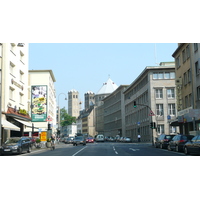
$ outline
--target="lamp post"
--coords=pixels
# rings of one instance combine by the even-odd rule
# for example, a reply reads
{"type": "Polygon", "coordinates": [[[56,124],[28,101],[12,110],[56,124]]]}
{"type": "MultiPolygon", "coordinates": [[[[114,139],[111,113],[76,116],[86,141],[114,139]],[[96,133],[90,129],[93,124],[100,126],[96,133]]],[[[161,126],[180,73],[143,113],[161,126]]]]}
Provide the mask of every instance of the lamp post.
{"type": "Polygon", "coordinates": [[[65,100],[67,100],[67,97],[65,93],[60,93],[58,96],[58,129],[60,132],[60,111],[59,98],[61,94],[65,95],[65,100]]]}

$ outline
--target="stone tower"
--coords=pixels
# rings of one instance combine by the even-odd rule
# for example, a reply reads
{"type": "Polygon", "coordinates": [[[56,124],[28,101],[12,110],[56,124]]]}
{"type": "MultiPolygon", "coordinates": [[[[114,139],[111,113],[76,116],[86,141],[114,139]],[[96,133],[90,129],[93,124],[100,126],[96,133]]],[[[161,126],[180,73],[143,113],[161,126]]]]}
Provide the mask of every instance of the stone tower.
{"type": "Polygon", "coordinates": [[[74,117],[78,118],[80,110],[80,106],[79,102],[80,104],[79,97],[79,92],[73,89],[74,90],[70,90],[68,93],[68,114],[74,117]]]}

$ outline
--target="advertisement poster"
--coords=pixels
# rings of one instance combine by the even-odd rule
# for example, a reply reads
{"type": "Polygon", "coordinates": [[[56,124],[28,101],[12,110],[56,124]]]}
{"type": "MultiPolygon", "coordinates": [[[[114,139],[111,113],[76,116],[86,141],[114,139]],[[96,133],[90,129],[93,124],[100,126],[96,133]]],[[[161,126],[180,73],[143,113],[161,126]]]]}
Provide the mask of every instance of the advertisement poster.
{"type": "Polygon", "coordinates": [[[38,86],[33,86],[31,87],[31,91],[32,109],[32,122],[46,122],[47,116],[47,86],[41,85],[40,86],[36,85],[38,86]]]}

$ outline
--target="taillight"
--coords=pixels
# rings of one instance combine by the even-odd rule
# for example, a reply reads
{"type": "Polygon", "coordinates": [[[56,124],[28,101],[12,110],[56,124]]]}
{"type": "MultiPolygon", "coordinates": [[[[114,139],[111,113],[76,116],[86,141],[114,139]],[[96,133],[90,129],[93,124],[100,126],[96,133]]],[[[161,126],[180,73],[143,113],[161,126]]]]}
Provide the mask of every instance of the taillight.
{"type": "Polygon", "coordinates": [[[170,141],[168,139],[164,139],[164,141],[170,141]]]}
{"type": "Polygon", "coordinates": [[[185,140],[179,140],[179,142],[185,142],[185,140]]]}

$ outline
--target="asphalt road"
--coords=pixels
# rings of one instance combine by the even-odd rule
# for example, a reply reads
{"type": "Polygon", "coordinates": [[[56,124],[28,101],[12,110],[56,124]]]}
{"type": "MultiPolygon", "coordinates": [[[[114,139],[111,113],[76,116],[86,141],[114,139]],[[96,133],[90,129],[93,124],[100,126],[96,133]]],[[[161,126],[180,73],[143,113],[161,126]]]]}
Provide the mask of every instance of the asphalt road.
{"type": "Polygon", "coordinates": [[[33,151],[30,153],[22,154],[18,156],[187,156],[183,153],[179,152],[169,151],[166,149],[161,149],[153,147],[152,144],[148,143],[145,144],[141,143],[125,143],[105,142],[103,143],[90,143],[85,146],[81,145],[77,146],[73,146],[72,144],[66,144],[62,143],[56,146],[56,149],[52,151],[49,149],[42,149],[33,151]]]}

